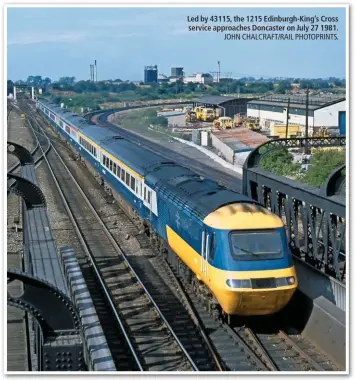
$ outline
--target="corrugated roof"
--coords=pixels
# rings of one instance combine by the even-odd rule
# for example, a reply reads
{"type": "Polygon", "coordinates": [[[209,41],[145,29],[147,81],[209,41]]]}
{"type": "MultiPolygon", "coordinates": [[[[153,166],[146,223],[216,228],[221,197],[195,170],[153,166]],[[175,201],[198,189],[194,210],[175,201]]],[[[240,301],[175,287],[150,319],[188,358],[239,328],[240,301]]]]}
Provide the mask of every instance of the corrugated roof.
{"type": "MultiPolygon", "coordinates": [[[[290,99],[290,108],[302,109],[306,109],[306,96],[275,95],[269,95],[267,96],[249,101],[248,104],[269,105],[274,106],[287,107],[288,102],[289,97],[290,99]]],[[[347,99],[343,96],[324,96],[322,97],[309,97],[309,110],[314,110],[326,107],[330,105],[338,103],[347,99]]]]}
{"type": "Polygon", "coordinates": [[[243,149],[248,147],[252,149],[270,140],[266,136],[250,130],[246,128],[239,127],[240,128],[231,129],[217,132],[213,132],[216,137],[236,151],[239,151],[239,149],[243,149]]]}
{"type": "Polygon", "coordinates": [[[194,99],[195,102],[209,104],[213,105],[217,105],[225,103],[232,100],[240,100],[241,98],[234,97],[220,96],[214,96],[210,95],[212,96],[203,96],[199,98],[194,99]]]}

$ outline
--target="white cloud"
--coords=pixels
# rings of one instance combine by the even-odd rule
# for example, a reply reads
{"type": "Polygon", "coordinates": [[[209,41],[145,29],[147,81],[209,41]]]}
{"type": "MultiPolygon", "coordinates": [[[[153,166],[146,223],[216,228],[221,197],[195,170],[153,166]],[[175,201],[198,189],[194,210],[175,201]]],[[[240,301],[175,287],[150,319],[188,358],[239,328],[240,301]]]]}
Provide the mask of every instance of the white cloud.
{"type": "Polygon", "coordinates": [[[125,38],[137,36],[137,33],[118,33],[112,34],[112,32],[104,31],[99,32],[91,31],[50,31],[46,32],[38,31],[32,32],[22,32],[12,37],[9,37],[7,43],[9,45],[27,45],[31,44],[52,43],[76,43],[84,41],[92,41],[93,39],[108,38],[125,38]]]}

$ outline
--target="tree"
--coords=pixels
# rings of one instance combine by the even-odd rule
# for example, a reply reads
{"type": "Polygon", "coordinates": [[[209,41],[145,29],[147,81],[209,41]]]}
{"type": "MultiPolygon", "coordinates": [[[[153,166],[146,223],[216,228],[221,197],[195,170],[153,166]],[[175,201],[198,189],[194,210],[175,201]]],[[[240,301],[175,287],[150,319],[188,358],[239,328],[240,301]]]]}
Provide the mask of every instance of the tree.
{"type": "Polygon", "coordinates": [[[61,77],[58,82],[59,84],[68,85],[74,85],[75,79],[77,78],[73,77],[61,77]]]}
{"type": "Polygon", "coordinates": [[[286,90],[292,89],[291,88],[291,82],[287,80],[281,80],[277,85],[275,92],[276,93],[285,94],[286,90]]]}

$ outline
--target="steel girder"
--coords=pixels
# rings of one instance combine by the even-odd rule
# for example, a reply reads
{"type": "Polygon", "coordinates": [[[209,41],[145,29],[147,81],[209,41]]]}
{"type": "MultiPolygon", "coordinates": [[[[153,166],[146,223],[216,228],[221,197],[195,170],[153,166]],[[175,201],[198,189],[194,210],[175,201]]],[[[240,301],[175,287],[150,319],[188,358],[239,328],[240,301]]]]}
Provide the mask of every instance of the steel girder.
{"type": "Polygon", "coordinates": [[[27,209],[31,209],[35,207],[46,207],[46,201],[44,196],[41,190],[38,186],[22,177],[15,175],[11,174],[7,174],[7,178],[12,178],[16,180],[15,184],[8,190],[22,197],[26,205],[27,209]]]}
{"type": "Polygon", "coordinates": [[[22,295],[16,297],[8,293],[7,298],[7,304],[19,308],[31,314],[38,324],[35,328],[36,342],[36,351],[39,371],[76,371],[85,370],[84,365],[83,346],[80,335],[80,327],[79,315],[70,298],[50,283],[44,280],[17,270],[7,270],[7,279],[8,283],[17,280],[23,283],[24,291],[22,295]]]}
{"type": "MultiPolygon", "coordinates": [[[[243,167],[243,193],[258,201],[283,219],[287,232],[292,253],[326,274],[343,282],[345,281],[346,259],[345,247],[346,219],[346,205],[338,196],[331,196],[334,192],[334,182],[339,182],[343,168],[338,168],[330,177],[326,185],[326,190],[318,190],[305,184],[270,173],[258,166],[263,155],[275,149],[295,147],[303,147],[306,139],[277,139],[261,145],[251,152],[243,167]]],[[[345,137],[333,137],[329,138],[308,138],[309,147],[332,146],[345,146],[345,137]]]]}
{"type": "Polygon", "coordinates": [[[21,166],[34,163],[34,160],[31,154],[27,149],[20,145],[16,143],[8,141],[7,144],[7,153],[9,153],[15,156],[19,159],[21,166]]]}
{"type": "Polygon", "coordinates": [[[345,192],[345,179],[346,181],[345,171],[346,165],[344,164],[337,168],[331,173],[327,179],[327,180],[323,189],[324,195],[327,197],[338,195],[343,192],[345,192]]]}

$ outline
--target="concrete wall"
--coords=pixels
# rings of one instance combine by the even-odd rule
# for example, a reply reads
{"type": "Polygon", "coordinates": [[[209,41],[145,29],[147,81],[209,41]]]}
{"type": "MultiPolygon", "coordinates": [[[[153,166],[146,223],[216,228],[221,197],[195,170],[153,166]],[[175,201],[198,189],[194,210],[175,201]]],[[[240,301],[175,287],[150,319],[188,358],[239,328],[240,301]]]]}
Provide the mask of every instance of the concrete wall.
{"type": "Polygon", "coordinates": [[[339,117],[339,111],[346,111],[346,101],[342,101],[342,102],[337,103],[330,106],[315,111],[314,122],[314,126],[338,127],[339,117]]]}
{"type": "Polygon", "coordinates": [[[305,294],[311,299],[315,299],[320,296],[324,297],[336,306],[341,310],[346,311],[346,287],[338,281],[325,275],[296,257],[294,260],[299,283],[298,289],[305,294]]]}
{"type": "Polygon", "coordinates": [[[300,326],[303,336],[311,342],[327,355],[337,366],[339,370],[344,371],[347,365],[346,348],[346,289],[345,285],[336,280],[325,275],[299,259],[295,258],[294,260],[299,283],[298,290],[290,305],[291,309],[291,315],[300,326]]]}
{"type": "MultiPolygon", "coordinates": [[[[260,119],[269,120],[271,125],[278,124],[285,124],[286,120],[285,113],[276,112],[270,111],[266,111],[254,109],[248,109],[247,112],[247,116],[254,117],[260,117],[260,119]]],[[[301,125],[305,125],[306,119],[306,117],[301,115],[294,115],[290,114],[289,124],[301,125]]],[[[312,128],[314,123],[314,119],[313,116],[309,116],[308,119],[309,127],[312,128]]]]}
{"type": "Polygon", "coordinates": [[[212,146],[222,153],[225,157],[226,161],[232,164],[234,163],[234,151],[229,146],[225,144],[213,134],[211,132],[211,142],[212,146]]]}
{"type": "Polygon", "coordinates": [[[234,154],[234,163],[236,166],[240,166],[242,167],[243,165],[250,153],[250,150],[249,152],[245,152],[237,153],[234,154]]]}

